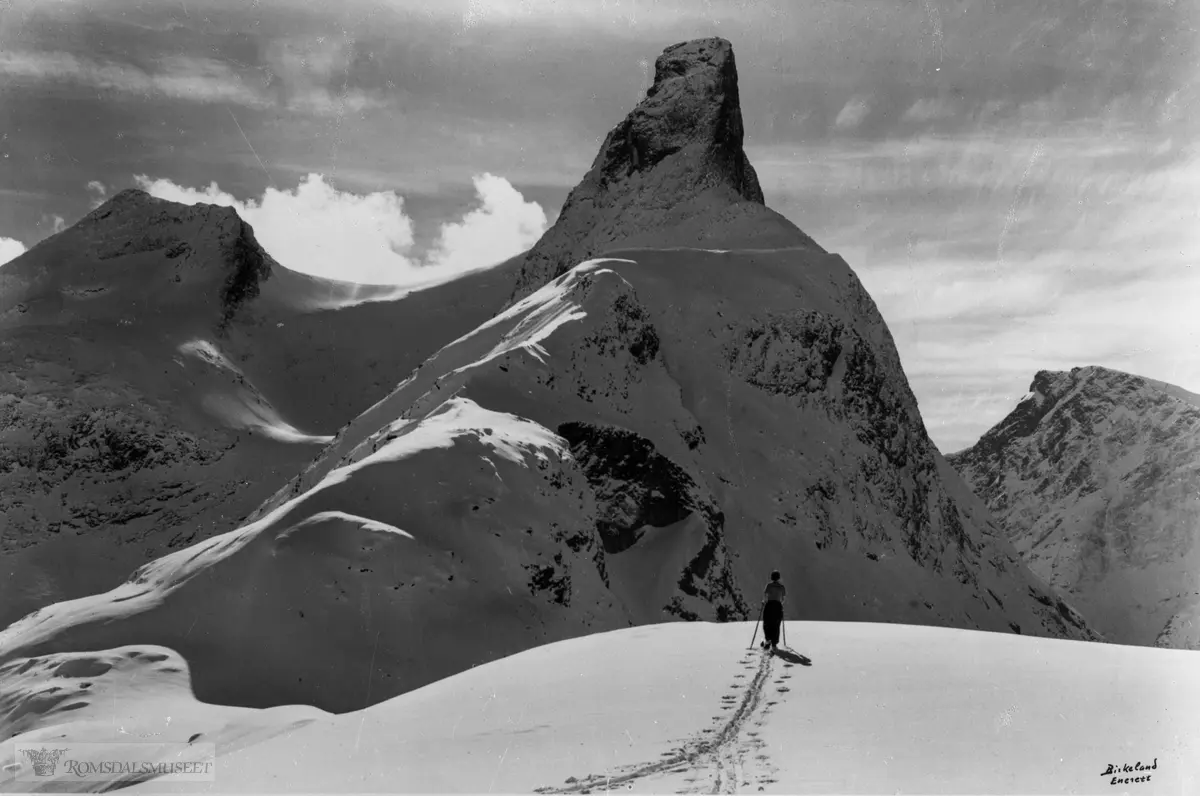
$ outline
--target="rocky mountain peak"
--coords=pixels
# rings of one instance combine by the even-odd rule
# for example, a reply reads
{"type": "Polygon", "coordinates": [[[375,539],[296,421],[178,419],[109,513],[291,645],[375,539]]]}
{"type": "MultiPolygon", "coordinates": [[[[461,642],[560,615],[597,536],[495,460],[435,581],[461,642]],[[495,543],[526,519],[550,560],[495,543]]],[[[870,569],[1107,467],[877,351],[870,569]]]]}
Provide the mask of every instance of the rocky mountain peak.
{"type": "Polygon", "coordinates": [[[609,172],[650,170],[668,156],[695,146],[715,165],[721,167],[718,177],[744,199],[763,205],[764,198],[755,173],[743,150],[744,131],[741,112],[736,65],[731,44],[724,39],[712,38],[681,43],[668,48],[656,60],[654,81],[642,101],[627,117],[624,124],[625,140],[612,141],[601,153],[609,172]]]}
{"type": "Polygon", "coordinates": [[[1074,368],[1068,372],[1042,370],[1036,373],[1030,385],[1029,390],[1031,394],[1040,395],[1049,399],[1058,399],[1068,392],[1075,382],[1077,376],[1081,369],[1074,368]]]}
{"type": "Polygon", "coordinates": [[[236,234],[240,218],[232,207],[201,203],[190,205],[159,198],[139,189],[125,189],[115,194],[61,234],[113,235],[136,228],[182,225],[194,220],[200,220],[207,232],[225,238],[236,234]]]}
{"type": "Polygon", "coordinates": [[[1037,431],[1041,423],[1065,401],[1079,404],[1074,411],[1086,413],[1093,412],[1102,415],[1110,410],[1113,405],[1130,400],[1135,393],[1159,394],[1164,392],[1186,400],[1185,394],[1177,388],[1120,371],[1098,366],[1084,366],[1065,371],[1037,371],[1029,387],[1029,394],[1022,399],[1010,414],[984,434],[972,448],[952,454],[951,459],[991,457],[1013,441],[1029,437],[1037,431]]]}
{"type": "Polygon", "coordinates": [[[556,222],[527,254],[511,301],[517,301],[581,262],[619,243],[629,245],[742,246],[818,246],[788,221],[766,209],[758,178],[743,149],[744,130],[740,104],[737,68],[731,43],[721,38],[705,38],[672,45],[656,59],[654,81],[639,104],[609,132],[586,176],[569,195],[556,222]]]}
{"type": "Polygon", "coordinates": [[[123,317],[137,307],[139,315],[148,307],[197,306],[216,301],[220,307],[220,326],[227,324],[238,307],[258,294],[261,282],[269,277],[275,262],[257,241],[252,228],[230,207],[202,203],[189,205],[157,198],[139,189],[123,189],[69,228],[45,240],[6,266],[3,276],[0,319],[11,309],[41,304],[59,313],[70,302],[87,297],[87,314],[94,319],[113,313],[123,317]]]}
{"type": "Polygon", "coordinates": [[[947,458],[987,505],[1036,574],[1072,595],[1090,621],[1117,643],[1150,644],[1187,645],[1199,643],[1175,619],[1194,615],[1200,605],[1190,577],[1200,559],[1194,536],[1200,525],[1200,468],[1200,398],[1173,385],[1105,367],[1087,366],[1064,372],[1041,371],[1035,375],[1027,397],[975,445],[947,458]]]}

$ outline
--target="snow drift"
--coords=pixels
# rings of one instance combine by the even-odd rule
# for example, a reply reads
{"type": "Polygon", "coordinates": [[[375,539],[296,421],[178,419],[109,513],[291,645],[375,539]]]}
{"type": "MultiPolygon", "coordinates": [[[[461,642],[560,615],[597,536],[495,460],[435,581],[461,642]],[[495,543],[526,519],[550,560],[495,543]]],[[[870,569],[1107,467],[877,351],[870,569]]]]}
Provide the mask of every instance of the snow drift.
{"type": "MultiPolygon", "coordinates": [[[[182,742],[194,735],[219,742],[214,781],[175,785],[157,778],[131,792],[292,793],[296,792],[785,793],[1191,793],[1200,785],[1200,721],[1192,708],[1200,697],[1200,681],[1191,653],[904,625],[788,622],[790,647],[773,656],[748,648],[754,623],[723,623],[678,623],[621,630],[550,644],[472,669],[367,709],[338,717],[281,708],[261,712],[205,705],[181,698],[170,704],[170,724],[150,701],[94,699],[85,708],[21,737],[48,744],[70,737],[119,740],[118,726],[182,742]],[[104,722],[113,704],[123,710],[104,722]]],[[[23,768],[0,773],[0,786],[10,790],[23,768]]],[[[128,660],[129,650],[115,650],[95,658],[128,660]]],[[[27,669],[63,664],[36,660],[19,664],[27,669]]],[[[0,759],[10,759],[11,742],[0,742],[0,759]]],[[[51,782],[43,787],[59,790],[69,783],[51,782]]],[[[105,676],[88,675],[101,688],[105,676]]]]}

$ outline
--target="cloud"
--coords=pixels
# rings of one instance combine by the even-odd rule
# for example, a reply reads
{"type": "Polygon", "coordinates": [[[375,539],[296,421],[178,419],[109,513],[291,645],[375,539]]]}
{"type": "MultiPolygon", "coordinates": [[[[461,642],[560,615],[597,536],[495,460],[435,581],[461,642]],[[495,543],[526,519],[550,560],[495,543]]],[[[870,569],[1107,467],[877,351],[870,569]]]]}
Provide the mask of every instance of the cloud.
{"type": "Polygon", "coordinates": [[[22,254],[26,251],[25,245],[19,241],[11,238],[0,236],[0,266],[14,259],[22,254]]]}
{"type": "Polygon", "coordinates": [[[760,19],[776,16],[778,12],[770,4],[735,2],[712,2],[696,3],[689,0],[657,0],[653,3],[613,2],[606,0],[573,0],[569,3],[558,0],[469,0],[465,3],[427,3],[422,0],[398,0],[397,6],[416,8],[426,14],[460,17],[463,31],[478,27],[522,24],[534,27],[553,27],[570,31],[608,27],[626,31],[671,29],[698,23],[714,26],[745,20],[748,16],[760,19]]]}
{"type": "Polygon", "coordinates": [[[1100,365],[1168,382],[1200,393],[1200,313],[1194,311],[1200,284],[1200,148],[1145,129],[1120,127],[1116,116],[1111,135],[1105,119],[1086,125],[997,129],[903,140],[833,142],[795,153],[780,146],[750,153],[773,205],[830,250],[840,252],[862,280],[890,328],[931,435],[944,452],[964,448],[1013,409],[1038,370],[1100,365]]]}
{"type": "Polygon", "coordinates": [[[864,98],[855,97],[846,102],[834,121],[834,127],[839,130],[852,130],[860,125],[866,118],[870,111],[870,106],[864,98]]]}
{"type": "Polygon", "coordinates": [[[382,96],[351,84],[359,78],[359,48],[355,40],[348,36],[322,35],[274,39],[265,49],[264,57],[272,87],[277,91],[283,105],[292,110],[322,115],[340,115],[384,107],[388,105],[382,96]]]}
{"type": "Polygon", "coordinates": [[[214,58],[172,55],[156,59],[152,71],[130,64],[79,56],[63,51],[24,51],[0,52],[0,76],[38,86],[47,82],[63,82],[150,99],[167,98],[205,104],[222,104],[261,109],[282,108],[309,115],[328,116],[357,113],[387,105],[383,98],[348,85],[351,48],[345,44],[334,44],[322,37],[323,45],[301,46],[290,40],[275,42],[267,50],[267,67],[256,71],[252,79],[245,78],[229,63],[214,58]]]}
{"type": "Polygon", "coordinates": [[[65,230],[67,226],[65,219],[60,215],[56,214],[45,214],[42,218],[42,224],[50,224],[52,234],[57,234],[65,230]]]}
{"type": "Polygon", "coordinates": [[[208,58],[172,56],[160,60],[157,71],[149,72],[132,65],[81,57],[65,52],[39,52],[17,51],[0,53],[0,74],[12,79],[32,82],[59,81],[71,82],[99,89],[149,97],[166,97],[204,103],[225,103],[259,107],[267,104],[261,92],[243,80],[228,64],[208,58]]]}
{"type": "Polygon", "coordinates": [[[89,193],[93,194],[90,204],[92,209],[99,207],[107,199],[107,187],[101,182],[97,180],[93,180],[88,182],[86,187],[89,193]]]}
{"type": "Polygon", "coordinates": [[[525,198],[503,178],[486,173],[473,178],[479,206],[456,221],[443,223],[436,246],[421,259],[414,255],[413,223],[405,211],[403,198],[391,190],[360,194],[338,191],[318,174],[310,174],[292,191],[268,188],[260,199],[239,200],[213,183],[202,189],[183,186],[166,179],[135,176],[138,185],[156,197],[187,204],[203,202],[233,207],[253,227],[258,241],[284,266],[304,273],[350,282],[407,286],[424,285],[497,264],[531,247],[547,227],[543,208],[525,198]]]}
{"type": "Polygon", "coordinates": [[[481,203],[479,207],[471,211],[459,222],[443,224],[438,240],[429,256],[436,267],[454,270],[465,270],[486,262],[501,261],[526,249],[542,235],[548,224],[546,213],[538,204],[525,201],[522,195],[505,179],[488,173],[474,178],[474,186],[481,203]]]}
{"type": "Polygon", "coordinates": [[[919,123],[923,123],[954,118],[956,114],[954,105],[949,101],[938,98],[920,98],[905,111],[902,118],[907,121],[919,123]]]}

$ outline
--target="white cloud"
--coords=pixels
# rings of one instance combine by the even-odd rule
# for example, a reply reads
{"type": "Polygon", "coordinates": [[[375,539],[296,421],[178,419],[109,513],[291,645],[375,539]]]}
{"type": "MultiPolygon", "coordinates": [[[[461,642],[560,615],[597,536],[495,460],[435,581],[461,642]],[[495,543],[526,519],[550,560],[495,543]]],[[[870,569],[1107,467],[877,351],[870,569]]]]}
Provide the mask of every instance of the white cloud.
{"type": "Polygon", "coordinates": [[[99,207],[107,199],[107,187],[100,181],[94,180],[87,183],[87,190],[94,195],[90,201],[92,209],[99,207]]]}
{"type": "Polygon", "coordinates": [[[25,245],[19,241],[14,239],[0,236],[0,266],[14,259],[22,254],[26,251],[25,245]]]}
{"type": "Polygon", "coordinates": [[[538,203],[526,202],[521,194],[504,178],[488,174],[474,177],[474,185],[481,205],[467,214],[461,221],[443,225],[439,239],[430,255],[431,260],[437,267],[455,270],[468,269],[481,263],[502,261],[526,249],[539,238],[547,227],[547,215],[538,203]]]}
{"type": "Polygon", "coordinates": [[[920,123],[952,118],[956,115],[954,103],[938,98],[920,98],[905,111],[903,118],[909,121],[920,123]]]}
{"type": "Polygon", "coordinates": [[[848,101],[841,110],[835,120],[834,127],[840,130],[850,130],[858,127],[867,116],[870,110],[868,102],[864,98],[855,97],[848,101]]]}
{"type": "Polygon", "coordinates": [[[796,155],[779,148],[751,160],[770,164],[764,188],[781,197],[777,208],[829,249],[840,253],[858,274],[889,325],[930,433],[944,451],[966,447],[1013,409],[1037,371],[1100,365],[1168,382],[1200,393],[1200,313],[1195,310],[1200,290],[1200,148],[1188,149],[1147,133],[1113,136],[1081,128],[1033,126],[1029,130],[833,144],[796,155]]]}
{"type": "Polygon", "coordinates": [[[182,186],[165,179],[135,176],[138,185],[156,197],[188,204],[203,202],[234,207],[253,228],[258,241],[284,266],[308,274],[357,283],[417,286],[495,265],[530,247],[546,229],[546,215],[540,206],[527,200],[503,178],[485,173],[473,179],[480,205],[456,221],[443,223],[437,245],[422,259],[414,255],[413,223],[404,210],[404,200],[392,190],[358,194],[336,190],[317,174],[309,174],[292,192],[268,188],[260,199],[239,200],[213,183],[202,189],[182,186]]]}
{"type": "Polygon", "coordinates": [[[431,3],[426,0],[398,0],[399,6],[412,8],[428,15],[459,16],[464,32],[476,27],[508,25],[516,23],[576,30],[583,24],[593,28],[667,28],[678,31],[681,25],[698,24],[714,26],[733,21],[745,22],[752,18],[763,19],[776,14],[772,4],[695,2],[688,0],[658,0],[652,3],[623,2],[607,0],[572,0],[566,3],[559,0],[469,0],[465,3],[431,3]]]}
{"type": "Polygon", "coordinates": [[[387,105],[384,100],[347,85],[355,52],[355,40],[342,36],[323,35],[318,37],[297,37],[272,40],[263,54],[273,79],[278,81],[284,96],[284,102],[289,109],[320,115],[338,115],[361,112],[387,105]],[[341,84],[341,89],[330,88],[341,84]]]}
{"type": "Polygon", "coordinates": [[[227,62],[205,57],[175,56],[160,59],[150,71],[134,65],[77,56],[69,52],[55,51],[38,52],[20,51],[0,52],[0,76],[36,84],[47,81],[71,82],[101,90],[148,97],[164,97],[201,103],[216,103],[254,108],[285,107],[290,110],[316,115],[336,115],[358,113],[386,105],[383,100],[356,89],[330,90],[327,83],[349,70],[351,49],[323,37],[311,46],[298,47],[291,41],[276,42],[267,53],[272,72],[247,80],[227,62]],[[276,78],[284,93],[280,97],[268,84],[268,78],[276,78]]]}
{"type": "Polygon", "coordinates": [[[49,80],[68,81],[91,86],[98,89],[147,96],[164,96],[197,102],[228,103],[257,107],[269,104],[263,94],[244,81],[229,65],[213,59],[177,56],[161,60],[158,71],[149,72],[132,65],[82,58],[66,52],[38,52],[18,51],[0,53],[0,75],[37,82],[49,80]]]}

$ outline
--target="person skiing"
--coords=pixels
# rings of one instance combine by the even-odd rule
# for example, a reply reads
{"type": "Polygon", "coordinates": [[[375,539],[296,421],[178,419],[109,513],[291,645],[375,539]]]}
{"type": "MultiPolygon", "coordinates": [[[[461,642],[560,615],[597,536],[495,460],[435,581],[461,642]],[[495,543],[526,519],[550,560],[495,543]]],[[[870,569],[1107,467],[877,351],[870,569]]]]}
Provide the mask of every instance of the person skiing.
{"type": "Polygon", "coordinates": [[[783,614],[783,603],[786,597],[786,589],[780,581],[780,571],[773,571],[770,576],[771,580],[764,589],[764,603],[762,611],[762,618],[765,639],[762,646],[773,650],[778,646],[783,614]]]}

